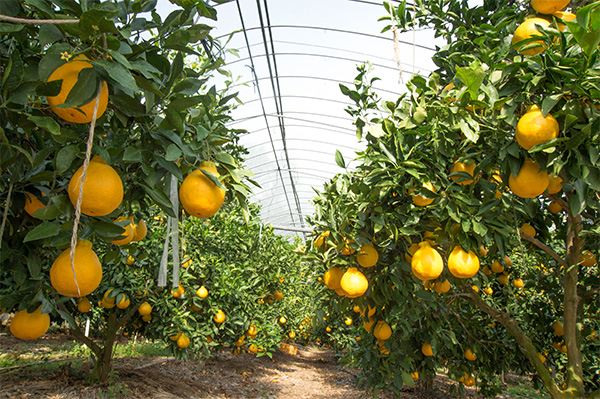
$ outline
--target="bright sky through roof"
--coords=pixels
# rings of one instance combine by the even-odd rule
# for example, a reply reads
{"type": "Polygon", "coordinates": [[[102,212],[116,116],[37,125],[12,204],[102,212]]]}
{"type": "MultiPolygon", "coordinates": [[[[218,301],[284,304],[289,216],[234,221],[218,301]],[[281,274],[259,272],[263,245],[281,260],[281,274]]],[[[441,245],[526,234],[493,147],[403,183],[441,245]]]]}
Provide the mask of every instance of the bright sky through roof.
{"type": "MultiPolygon", "coordinates": [[[[377,22],[386,12],[381,2],[361,0],[240,0],[216,6],[219,21],[205,20],[198,21],[216,27],[210,34],[224,43],[231,32],[237,31],[226,47],[239,50],[239,58],[228,56],[226,68],[246,84],[238,87],[240,99],[245,103],[234,111],[232,127],[245,129],[250,133],[242,137],[241,143],[250,150],[246,163],[263,189],[255,189],[251,201],[262,204],[261,220],[276,226],[291,228],[307,228],[305,218],[313,213],[312,198],[316,196],[313,188],[319,190],[334,174],[344,172],[335,162],[335,151],[339,150],[348,164],[364,146],[364,142],[358,142],[352,120],[344,110],[352,102],[340,92],[339,83],[352,89],[357,65],[367,61],[373,64],[373,73],[369,76],[382,78],[373,85],[382,99],[396,101],[413,71],[427,77],[435,67],[431,59],[434,41],[431,31],[401,33],[397,53],[403,72],[401,76],[395,60],[394,44],[391,31],[380,33],[389,21],[377,22]],[[242,31],[242,23],[246,30],[246,36],[242,31]]],[[[157,11],[166,16],[173,7],[168,0],[159,0],[157,11]]]]}

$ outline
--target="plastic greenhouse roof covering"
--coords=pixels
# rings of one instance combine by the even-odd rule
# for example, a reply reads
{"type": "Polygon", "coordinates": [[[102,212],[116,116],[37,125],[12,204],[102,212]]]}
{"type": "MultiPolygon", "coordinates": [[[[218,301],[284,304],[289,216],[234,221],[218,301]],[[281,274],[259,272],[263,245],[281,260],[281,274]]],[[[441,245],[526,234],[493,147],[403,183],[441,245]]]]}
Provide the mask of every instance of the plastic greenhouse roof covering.
{"type": "MultiPolygon", "coordinates": [[[[234,111],[231,126],[249,131],[239,142],[249,150],[246,165],[262,188],[253,188],[252,202],[261,204],[261,220],[272,225],[280,234],[304,234],[310,230],[305,218],[313,213],[312,200],[325,182],[343,171],[335,162],[335,153],[338,149],[351,169],[357,152],[365,147],[365,141],[358,141],[352,117],[344,110],[354,103],[340,91],[340,84],[352,88],[358,65],[368,61],[372,66],[370,77],[380,77],[373,87],[383,100],[396,101],[414,72],[427,77],[435,67],[431,59],[435,49],[433,32],[426,30],[399,33],[395,42],[392,31],[380,32],[390,21],[377,21],[387,14],[382,1],[368,0],[237,0],[216,6],[219,21],[199,21],[215,27],[211,34],[228,48],[238,50],[238,56],[227,55],[225,68],[239,79],[239,98],[244,103],[234,111]]],[[[167,12],[169,4],[166,0],[159,0],[158,9],[167,12]]]]}

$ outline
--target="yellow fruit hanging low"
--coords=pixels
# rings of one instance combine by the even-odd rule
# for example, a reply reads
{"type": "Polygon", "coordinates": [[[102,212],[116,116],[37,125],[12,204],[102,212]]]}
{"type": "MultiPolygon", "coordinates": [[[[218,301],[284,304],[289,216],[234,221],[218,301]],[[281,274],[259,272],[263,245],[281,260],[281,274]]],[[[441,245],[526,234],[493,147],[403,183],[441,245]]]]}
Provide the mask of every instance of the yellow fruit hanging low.
{"type": "Polygon", "coordinates": [[[518,121],[515,133],[515,139],[523,149],[529,150],[536,145],[545,143],[552,139],[557,138],[559,133],[559,125],[555,118],[550,114],[548,114],[544,117],[541,111],[537,105],[531,105],[527,110],[525,114],[518,121]]]}
{"type": "Polygon", "coordinates": [[[50,270],[50,277],[51,283],[55,290],[62,295],[73,297],[80,297],[88,295],[94,291],[99,285],[102,279],[102,267],[99,259],[93,250],[91,242],[86,240],[78,240],[74,253],[74,263],[75,275],[74,277],[70,255],[70,248],[65,249],[56,259],[53,263],[50,270]]]}
{"type": "Polygon", "coordinates": [[[531,5],[536,12],[543,14],[552,14],[556,12],[565,8],[569,4],[570,0],[531,0],[531,5]]]}
{"type": "MultiPolygon", "coordinates": [[[[79,56],[59,67],[48,77],[48,82],[62,80],[61,89],[58,95],[46,97],[52,111],[66,121],[76,123],[88,123],[92,121],[93,113],[96,102],[96,98],[86,104],[70,108],[60,108],[59,106],[65,103],[67,97],[76,83],[82,70],[88,68],[93,68],[92,64],[86,61],[87,57],[79,56]]],[[[96,118],[100,118],[104,113],[107,107],[108,101],[108,87],[105,81],[103,82],[99,97],[98,109],[96,118]]]]}
{"type": "Polygon", "coordinates": [[[127,218],[121,216],[114,221],[116,223],[123,221],[130,221],[130,223],[123,227],[123,232],[120,238],[115,240],[111,241],[112,244],[121,246],[130,243],[133,239],[135,235],[134,223],[131,219],[127,218]]]}
{"type": "Polygon", "coordinates": [[[340,286],[345,292],[347,297],[352,298],[358,297],[362,295],[367,291],[368,287],[368,281],[364,274],[356,268],[352,267],[345,272],[340,281],[340,286]]]}
{"type": "Polygon", "coordinates": [[[363,267],[371,267],[377,264],[379,256],[377,251],[372,245],[366,244],[362,244],[361,249],[357,257],[357,262],[363,267]]]}
{"type": "MultiPolygon", "coordinates": [[[[521,50],[526,44],[519,45],[517,44],[525,40],[536,37],[543,37],[541,32],[538,30],[537,26],[541,26],[543,28],[547,28],[550,26],[550,22],[546,19],[535,17],[531,18],[527,19],[520,24],[515,31],[512,40],[512,45],[516,45],[517,51],[524,55],[535,55],[544,51],[544,44],[542,40],[532,41],[537,44],[537,46],[529,49],[521,50]]],[[[531,43],[527,43],[528,47],[531,43]]]]}
{"type": "Polygon", "coordinates": [[[204,174],[203,170],[210,173],[218,178],[220,176],[214,163],[209,161],[204,161],[200,163],[199,168],[190,173],[184,180],[179,189],[179,198],[182,205],[186,212],[193,216],[201,218],[207,218],[213,216],[221,207],[224,201],[225,195],[225,191],[218,186],[204,174]]]}
{"type": "Polygon", "coordinates": [[[448,258],[448,268],[452,275],[458,278],[469,278],[474,276],[478,272],[480,265],[480,261],[476,254],[472,251],[467,252],[460,246],[455,246],[448,258]]]}
{"type": "Polygon", "coordinates": [[[11,321],[10,326],[10,332],[17,338],[25,340],[33,340],[38,338],[45,334],[50,325],[50,318],[48,314],[42,314],[40,305],[34,312],[30,313],[25,309],[17,312],[11,321]]]}
{"type": "Polygon", "coordinates": [[[411,270],[416,277],[424,281],[433,280],[440,276],[443,270],[443,260],[438,251],[431,247],[430,242],[424,241],[419,244],[419,249],[414,254],[411,261],[411,270]]]}
{"type": "MultiPolygon", "coordinates": [[[[45,208],[46,206],[37,196],[31,193],[25,193],[25,203],[24,210],[31,216],[33,216],[34,212],[38,210],[39,209],[45,208]]],[[[41,192],[41,197],[46,197],[46,194],[43,192],[41,192]]]]}
{"type": "MultiPolygon", "coordinates": [[[[81,206],[81,213],[90,216],[105,216],[113,212],[121,203],[123,199],[123,185],[121,179],[116,171],[103,160],[100,156],[96,155],[90,161],[83,186],[81,206]]],[[[71,202],[75,207],[79,196],[80,186],[83,170],[83,165],[74,174],[69,182],[68,193],[71,202]]]]}
{"type": "Polygon", "coordinates": [[[527,158],[516,176],[511,173],[509,177],[509,187],[516,196],[523,198],[534,198],[540,195],[545,191],[549,184],[549,178],[547,172],[541,171],[539,166],[531,159],[527,158]]]}

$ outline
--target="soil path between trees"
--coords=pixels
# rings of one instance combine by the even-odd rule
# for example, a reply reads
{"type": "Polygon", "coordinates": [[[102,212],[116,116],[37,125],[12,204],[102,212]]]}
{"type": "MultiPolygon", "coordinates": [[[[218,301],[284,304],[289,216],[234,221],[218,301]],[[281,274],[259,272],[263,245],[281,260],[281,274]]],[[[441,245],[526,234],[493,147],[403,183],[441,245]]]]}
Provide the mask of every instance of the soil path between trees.
{"type": "MultiPolygon", "coordinates": [[[[0,398],[41,398],[64,399],[126,398],[161,399],[187,398],[196,399],[360,399],[373,397],[372,392],[355,387],[357,371],[344,369],[338,365],[336,354],[330,350],[300,347],[296,356],[277,351],[271,360],[268,356],[258,357],[248,353],[236,355],[226,352],[217,353],[213,358],[201,361],[140,357],[115,359],[115,374],[110,383],[91,385],[87,382],[90,364],[67,360],[57,361],[48,353],[47,363],[33,367],[21,367],[0,371],[0,398]]],[[[406,399],[429,398],[450,398],[439,392],[431,396],[420,390],[408,388],[396,398],[406,399]]],[[[448,382],[441,379],[435,383],[440,392],[448,393],[448,382]]],[[[395,398],[391,392],[378,392],[378,398],[383,399],[395,398]]],[[[11,345],[6,341],[0,346],[5,350],[11,345]]],[[[469,397],[476,397],[472,390],[469,397]]],[[[8,339],[3,336],[0,341],[8,339]]]]}

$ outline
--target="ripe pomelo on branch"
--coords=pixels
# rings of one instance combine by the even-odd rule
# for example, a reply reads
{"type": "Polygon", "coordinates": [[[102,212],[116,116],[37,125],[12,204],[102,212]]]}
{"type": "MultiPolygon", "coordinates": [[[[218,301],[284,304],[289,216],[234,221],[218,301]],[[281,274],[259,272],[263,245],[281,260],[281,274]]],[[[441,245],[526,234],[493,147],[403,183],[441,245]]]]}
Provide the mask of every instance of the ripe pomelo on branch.
{"type": "MultiPolygon", "coordinates": [[[[62,80],[61,90],[58,95],[47,97],[47,101],[53,112],[66,121],[76,123],[89,123],[92,119],[96,101],[96,98],[84,105],[70,108],[62,108],[58,107],[63,104],[79,78],[80,72],[84,69],[93,67],[84,56],[79,56],[71,61],[66,63],[55,70],[48,79],[48,82],[62,80]]],[[[108,102],[108,86],[104,81],[99,96],[99,101],[97,113],[97,118],[101,117],[105,112],[108,102]]]]}
{"type": "Polygon", "coordinates": [[[90,294],[98,287],[102,279],[102,267],[99,258],[92,249],[92,243],[87,240],[78,240],[74,253],[74,262],[75,276],[71,267],[70,248],[65,249],[56,259],[53,263],[50,270],[50,278],[52,286],[62,295],[72,297],[82,297],[90,294]]]}
{"type": "MultiPolygon", "coordinates": [[[[116,171],[100,156],[96,155],[91,159],[86,172],[86,176],[83,188],[81,206],[81,213],[90,216],[105,216],[113,212],[121,203],[123,199],[123,185],[121,179],[116,171]]],[[[83,170],[83,165],[74,174],[69,182],[68,193],[71,202],[75,207],[79,194],[83,170]]]]}
{"type": "Polygon", "coordinates": [[[209,161],[204,161],[199,164],[199,168],[190,173],[184,180],[179,189],[179,198],[182,205],[186,212],[193,216],[201,218],[207,218],[213,216],[221,207],[224,201],[225,195],[225,191],[218,186],[204,174],[203,170],[212,174],[217,178],[220,176],[214,163],[209,161]]]}

